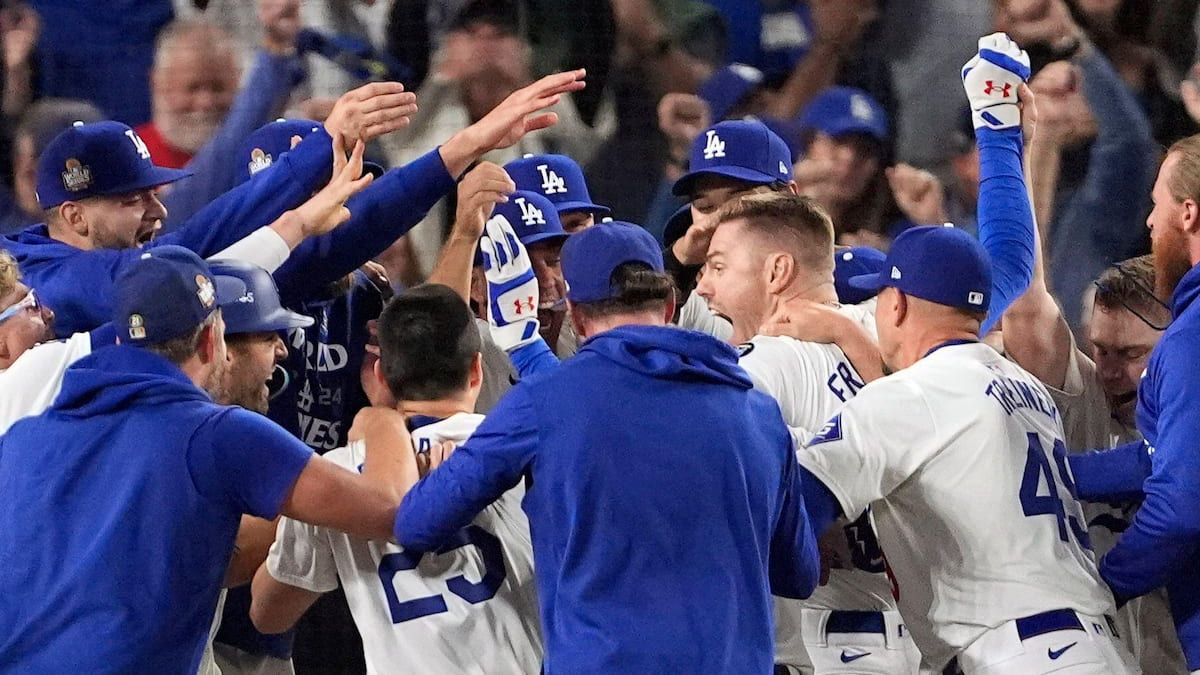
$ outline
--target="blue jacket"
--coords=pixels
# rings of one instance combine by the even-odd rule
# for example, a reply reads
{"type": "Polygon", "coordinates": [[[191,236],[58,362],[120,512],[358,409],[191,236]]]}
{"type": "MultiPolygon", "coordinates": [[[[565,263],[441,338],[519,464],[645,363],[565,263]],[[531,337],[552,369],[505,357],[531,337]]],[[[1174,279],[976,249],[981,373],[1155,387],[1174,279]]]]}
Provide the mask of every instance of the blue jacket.
{"type": "Polygon", "coordinates": [[[520,382],[497,406],[471,438],[406,496],[397,515],[395,534],[403,547],[434,551],[502,493],[526,479],[528,487],[523,507],[530,519],[546,648],[545,673],[771,673],[773,658],[772,594],[806,598],[818,582],[816,543],[805,514],[793,446],[776,403],[756,390],[737,362],[736,350],[707,335],[665,327],[626,326],[596,335],[563,365],[520,382]]]}
{"type": "MultiPolygon", "coordinates": [[[[310,135],[284,158],[239,187],[226,193],[203,209],[175,232],[155,239],[149,246],[172,244],[185,246],[204,258],[219,252],[260,227],[269,225],[283,213],[307,199],[330,178],[332,166],[329,135],[321,128],[310,135]]],[[[55,328],[58,338],[91,330],[111,319],[112,283],[122,266],[142,255],[139,248],[120,250],[99,249],[85,251],[50,238],[46,225],[40,224],[0,240],[0,248],[6,249],[16,258],[26,283],[37,290],[43,302],[58,314],[55,328]]]]}
{"type": "Polygon", "coordinates": [[[1173,324],[1166,330],[1152,354],[1138,392],[1137,420],[1139,429],[1153,450],[1151,475],[1144,483],[1145,499],[1130,527],[1101,561],[1099,570],[1118,598],[1137,597],[1166,583],[1179,635],[1191,669],[1200,668],[1200,590],[1195,583],[1200,564],[1197,554],[1200,546],[1200,412],[1196,411],[1200,395],[1200,302],[1200,264],[1187,273],[1177,287],[1172,300],[1173,324]]]}
{"type": "Polygon", "coordinates": [[[217,406],[172,363],[140,348],[112,345],[81,359],[67,371],[60,396],[46,413],[17,422],[0,440],[0,596],[0,673],[187,673],[197,669],[242,514],[275,518],[312,452],[264,418],[239,408],[217,406]]]}

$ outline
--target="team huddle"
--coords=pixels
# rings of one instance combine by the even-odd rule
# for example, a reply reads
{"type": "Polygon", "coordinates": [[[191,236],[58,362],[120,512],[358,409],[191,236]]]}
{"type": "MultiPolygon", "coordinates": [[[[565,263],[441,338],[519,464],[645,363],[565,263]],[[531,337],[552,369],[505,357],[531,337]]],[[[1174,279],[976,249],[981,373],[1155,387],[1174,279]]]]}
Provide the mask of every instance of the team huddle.
{"type": "Polygon", "coordinates": [[[364,143],[404,127],[414,96],[391,84],[372,84],[343,96],[325,123],[275,122],[247,142],[243,182],[169,234],[156,238],[155,190],[187,174],[155,166],[136,132],[114,121],[76,125],[57,136],[40,159],[37,193],[48,220],[0,243],[0,673],[103,672],[215,673],[211,645],[227,588],[249,585],[249,617],[264,634],[287,632],[326,594],[343,587],[370,673],[704,673],[919,674],[1139,673],[1144,642],[1162,639],[1138,612],[1165,584],[1192,673],[1200,667],[1200,641],[1189,639],[1195,591],[1176,578],[1193,563],[1197,508],[1189,375],[1166,374],[1168,356],[1192,345],[1200,192],[1180,194],[1181,165],[1200,175],[1200,139],[1169,150],[1154,196],[1154,256],[1173,263],[1174,317],[1142,381],[1135,422],[1146,441],[1080,446],[1078,389],[1096,370],[1066,332],[1062,373],[1046,376],[1033,342],[1067,329],[1046,289],[1023,152],[1036,137],[1028,55],[1003,33],[986,36],[960,74],[972,113],[980,164],[977,236],[947,224],[917,224],[896,237],[887,252],[837,248],[830,214],[795,188],[791,150],[759,120],[720,121],[697,136],[675,192],[690,201],[668,223],[664,246],[640,225],[605,218],[574,162],[561,155],[528,156],[503,167],[480,158],[556,122],[548,107],[585,84],[582,70],[552,75],[516,92],[482,119],[407,166],[374,175],[363,166],[364,143]],[[452,228],[428,282],[389,296],[365,275],[374,258],[454,189],[459,197],[452,228]],[[1092,545],[1092,509],[1145,494],[1146,503],[1121,538],[1092,545]],[[351,424],[313,422],[342,404],[331,361],[365,398],[351,424]],[[323,353],[304,338],[346,320],[360,326],[344,352],[323,353]],[[294,357],[305,376],[281,384],[272,378],[294,357]],[[290,401],[279,425],[266,415],[281,400],[290,401]]]}

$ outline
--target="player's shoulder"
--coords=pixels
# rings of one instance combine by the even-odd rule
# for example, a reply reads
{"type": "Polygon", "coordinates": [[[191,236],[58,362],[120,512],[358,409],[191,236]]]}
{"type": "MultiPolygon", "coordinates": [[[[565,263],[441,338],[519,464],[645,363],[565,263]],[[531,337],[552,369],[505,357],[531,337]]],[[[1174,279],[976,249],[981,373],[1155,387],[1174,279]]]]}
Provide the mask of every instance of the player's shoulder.
{"type": "Polygon", "coordinates": [[[837,360],[843,355],[840,349],[834,345],[802,341],[786,336],[770,336],[758,335],[747,342],[737,346],[739,357],[739,363],[764,363],[775,364],[787,361],[814,361],[837,360]]]}

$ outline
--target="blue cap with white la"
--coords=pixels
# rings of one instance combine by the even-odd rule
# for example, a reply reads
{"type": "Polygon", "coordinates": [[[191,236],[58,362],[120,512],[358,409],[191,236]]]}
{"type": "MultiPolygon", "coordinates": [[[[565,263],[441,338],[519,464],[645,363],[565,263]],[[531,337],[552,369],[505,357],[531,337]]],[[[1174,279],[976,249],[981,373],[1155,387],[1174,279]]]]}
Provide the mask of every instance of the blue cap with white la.
{"type": "Polygon", "coordinates": [[[192,251],[180,246],[164,245],[146,249],[138,258],[124,267],[115,279],[113,325],[121,342],[130,345],[154,344],[185,336],[200,326],[220,305],[244,295],[247,289],[239,280],[228,277],[214,277],[207,263],[192,251]]]}
{"type": "Polygon", "coordinates": [[[849,281],[852,277],[877,273],[882,269],[886,260],[885,254],[869,246],[857,246],[835,252],[834,283],[839,302],[846,304],[858,304],[876,296],[876,291],[863,290],[850,286],[849,281]]]}
{"type": "Polygon", "coordinates": [[[144,142],[129,126],[115,121],[102,121],[86,124],[76,123],[59,134],[45,147],[38,162],[36,191],[40,207],[48,209],[69,201],[75,201],[94,196],[126,194],[171,183],[192,175],[190,171],[168,168],[155,165],[144,142]]]}
{"type": "Polygon", "coordinates": [[[943,305],[972,311],[987,312],[990,303],[992,278],[991,263],[982,245],[970,234],[949,226],[922,226],[910,228],[894,239],[880,272],[851,277],[848,285],[861,290],[877,292],[886,287],[893,287],[906,294],[943,305]]]}
{"type": "Polygon", "coordinates": [[[530,191],[518,190],[508,195],[508,201],[496,205],[492,217],[503,216],[509,222],[521,243],[526,246],[543,241],[567,239],[570,235],[564,231],[557,211],[549,200],[541,195],[530,191]]]}
{"type": "Polygon", "coordinates": [[[689,172],[674,183],[672,192],[677,195],[689,195],[697,178],[704,175],[724,176],[755,184],[767,184],[792,181],[791,152],[785,141],[759,120],[734,120],[720,122],[705,131],[693,141],[690,155],[689,172]]]}
{"type": "Polygon", "coordinates": [[[503,167],[515,184],[518,190],[537,192],[553,203],[556,210],[560,213],[583,211],[607,216],[610,211],[607,207],[596,204],[592,201],[582,170],[574,160],[564,155],[554,154],[540,155],[528,155],[508,163],[503,167]]]}
{"type": "Polygon", "coordinates": [[[615,298],[616,292],[612,285],[612,273],[623,263],[641,263],[658,272],[664,271],[662,252],[654,236],[640,226],[622,221],[609,221],[598,224],[572,235],[563,246],[561,267],[568,288],[567,296],[570,301],[576,303],[596,302],[615,298]]]}
{"type": "Polygon", "coordinates": [[[886,111],[880,103],[864,90],[850,87],[836,86],[824,90],[806,106],[799,119],[801,127],[806,130],[816,130],[833,137],[840,137],[857,133],[864,134],[882,143],[888,139],[888,120],[886,111]]]}

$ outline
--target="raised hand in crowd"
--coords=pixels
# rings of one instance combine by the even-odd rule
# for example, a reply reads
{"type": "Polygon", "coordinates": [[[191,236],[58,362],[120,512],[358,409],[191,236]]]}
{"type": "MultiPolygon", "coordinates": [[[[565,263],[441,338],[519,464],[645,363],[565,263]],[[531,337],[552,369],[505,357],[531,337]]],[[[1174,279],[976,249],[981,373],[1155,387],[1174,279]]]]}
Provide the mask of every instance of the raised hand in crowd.
{"type": "Polygon", "coordinates": [[[585,71],[581,69],[549,75],[511,94],[480,120],[451,137],[439,150],[447,170],[453,176],[458,176],[482,155],[490,151],[509,147],[517,143],[528,133],[553,126],[558,120],[558,114],[546,110],[559,102],[564,94],[585,88],[585,71]]]}
{"type": "Polygon", "coordinates": [[[1056,50],[1067,48],[1083,37],[1083,33],[1072,17],[1069,9],[1063,0],[1001,0],[996,6],[994,22],[997,30],[1005,32],[1016,42],[1025,47],[1036,45],[1047,45],[1056,50]]]}
{"type": "Polygon", "coordinates": [[[1097,125],[1082,89],[1082,75],[1078,68],[1069,62],[1060,61],[1047,64],[1030,80],[1029,87],[1038,98],[1038,139],[1060,149],[1078,144],[1094,138],[1098,130],[1097,125]]]}
{"type": "Polygon", "coordinates": [[[1182,101],[1189,116],[1196,124],[1200,124],[1200,63],[1196,63],[1190,70],[1187,77],[1180,84],[1180,92],[1182,101]]]}
{"type": "Polygon", "coordinates": [[[706,101],[694,94],[673,92],[664,95],[657,106],[658,125],[668,142],[669,154],[671,162],[667,172],[667,179],[676,180],[685,172],[690,148],[693,141],[701,132],[712,124],[710,108],[706,101]]]}
{"type": "Polygon", "coordinates": [[[947,221],[944,208],[945,198],[945,190],[940,180],[932,173],[901,162],[885,171],[896,204],[908,219],[917,224],[939,224],[947,221]]]}
{"type": "Polygon", "coordinates": [[[296,38],[302,26],[299,0],[257,0],[257,15],[264,31],[264,47],[266,51],[276,54],[287,54],[296,51],[296,38]]]}
{"type": "Polygon", "coordinates": [[[0,10],[0,43],[2,43],[5,73],[2,110],[4,114],[14,118],[20,116],[32,100],[33,51],[41,33],[41,20],[36,11],[25,3],[12,3],[0,10]]]}
{"type": "Polygon", "coordinates": [[[405,91],[403,84],[396,82],[380,82],[368,84],[350,91],[340,97],[323,124],[331,136],[339,132],[348,144],[354,144],[359,141],[368,142],[378,137],[407,126],[417,107],[415,94],[405,91]]]}

